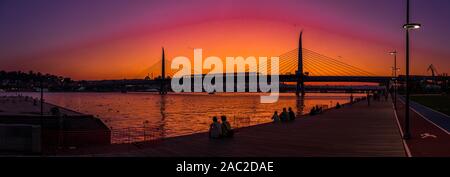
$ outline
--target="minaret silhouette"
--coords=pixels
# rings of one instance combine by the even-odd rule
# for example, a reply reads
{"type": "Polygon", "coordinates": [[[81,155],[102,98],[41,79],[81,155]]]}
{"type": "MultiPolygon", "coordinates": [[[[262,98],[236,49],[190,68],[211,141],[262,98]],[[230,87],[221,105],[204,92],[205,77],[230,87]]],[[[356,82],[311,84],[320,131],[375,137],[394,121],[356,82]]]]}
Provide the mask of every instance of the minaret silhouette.
{"type": "Polygon", "coordinates": [[[297,77],[297,84],[296,95],[299,96],[301,92],[301,96],[305,96],[304,81],[303,63],[302,42],[303,29],[300,33],[299,41],[298,54],[298,62],[297,77]]]}

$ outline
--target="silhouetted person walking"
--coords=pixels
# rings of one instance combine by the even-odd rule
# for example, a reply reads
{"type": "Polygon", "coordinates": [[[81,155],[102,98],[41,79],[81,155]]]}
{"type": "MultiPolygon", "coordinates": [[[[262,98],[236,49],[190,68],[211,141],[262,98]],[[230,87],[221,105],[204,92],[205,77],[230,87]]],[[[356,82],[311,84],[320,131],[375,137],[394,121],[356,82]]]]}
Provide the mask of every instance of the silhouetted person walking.
{"type": "Polygon", "coordinates": [[[387,91],[385,90],[384,89],[383,93],[385,97],[385,101],[388,101],[388,97],[389,95],[387,91]]]}

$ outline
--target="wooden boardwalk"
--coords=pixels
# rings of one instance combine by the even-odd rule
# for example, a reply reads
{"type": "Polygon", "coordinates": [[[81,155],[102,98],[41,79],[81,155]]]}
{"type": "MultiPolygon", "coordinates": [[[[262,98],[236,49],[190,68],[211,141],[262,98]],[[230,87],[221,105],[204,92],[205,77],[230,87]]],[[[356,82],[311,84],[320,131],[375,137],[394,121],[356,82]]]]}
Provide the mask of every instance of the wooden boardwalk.
{"type": "Polygon", "coordinates": [[[105,147],[80,150],[75,154],[91,156],[140,156],[163,157],[307,157],[311,156],[318,157],[348,156],[365,157],[392,156],[397,157],[406,156],[400,133],[394,117],[391,101],[372,102],[370,108],[365,101],[352,105],[348,105],[341,109],[330,110],[321,115],[304,117],[290,123],[266,124],[240,129],[233,139],[217,140],[210,140],[205,133],[166,139],[156,143],[142,143],[130,145],[113,145],[105,147]]]}

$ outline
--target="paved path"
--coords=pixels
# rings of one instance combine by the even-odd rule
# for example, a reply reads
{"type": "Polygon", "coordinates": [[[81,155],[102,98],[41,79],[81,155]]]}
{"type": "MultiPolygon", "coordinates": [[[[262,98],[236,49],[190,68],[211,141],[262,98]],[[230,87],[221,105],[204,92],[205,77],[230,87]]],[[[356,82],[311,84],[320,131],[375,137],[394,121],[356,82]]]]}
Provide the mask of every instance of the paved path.
{"type": "MultiPolygon", "coordinates": [[[[445,132],[450,135],[450,116],[444,114],[440,112],[438,112],[432,109],[413,101],[410,101],[410,105],[414,112],[415,112],[420,115],[431,123],[434,124],[445,132]]],[[[402,103],[404,103],[405,98],[401,96],[399,97],[402,103]]]]}
{"type": "MultiPolygon", "coordinates": [[[[410,117],[410,124],[411,134],[412,138],[406,142],[410,152],[411,156],[416,157],[450,157],[450,136],[444,127],[442,123],[444,122],[443,120],[439,121],[437,120],[445,118],[437,114],[436,112],[430,112],[430,109],[423,106],[416,103],[411,104],[410,117]]],[[[404,128],[405,106],[403,99],[397,102],[398,112],[397,110],[398,119],[403,131],[404,131],[403,126],[404,128]]]]}
{"type": "Polygon", "coordinates": [[[206,133],[166,139],[155,143],[142,143],[131,145],[114,145],[89,149],[79,149],[68,154],[82,154],[90,156],[151,156],[174,157],[263,157],[289,157],[328,156],[406,156],[400,133],[395,120],[391,102],[372,102],[370,108],[365,101],[352,105],[346,105],[343,109],[330,110],[321,115],[300,118],[290,123],[265,124],[241,129],[236,133],[234,139],[216,140],[209,140],[206,133]]]}

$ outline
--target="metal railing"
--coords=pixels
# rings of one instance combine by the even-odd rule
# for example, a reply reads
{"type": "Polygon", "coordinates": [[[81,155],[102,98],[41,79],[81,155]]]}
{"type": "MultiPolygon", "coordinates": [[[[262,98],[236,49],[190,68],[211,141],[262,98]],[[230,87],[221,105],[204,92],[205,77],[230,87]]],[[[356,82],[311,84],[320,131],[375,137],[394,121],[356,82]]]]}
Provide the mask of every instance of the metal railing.
{"type": "MultiPolygon", "coordinates": [[[[150,127],[144,126],[140,126],[136,127],[131,127],[115,129],[111,129],[111,143],[116,144],[132,143],[148,141],[157,141],[163,138],[161,135],[159,130],[150,127]]],[[[249,116],[234,116],[230,122],[234,130],[235,129],[245,127],[262,123],[263,122],[257,121],[252,121],[249,116]]],[[[205,127],[205,130],[193,131],[188,134],[202,133],[207,132],[209,127],[205,127]]]]}
{"type": "Polygon", "coordinates": [[[131,127],[116,129],[111,129],[111,143],[116,144],[132,143],[137,142],[152,141],[157,140],[163,138],[159,135],[159,131],[149,127],[143,126],[141,127],[131,127]]]}
{"type": "MultiPolygon", "coordinates": [[[[109,140],[111,144],[123,144],[143,142],[152,142],[156,143],[162,139],[166,137],[162,135],[161,130],[150,127],[145,124],[143,126],[139,126],[122,128],[112,128],[108,131],[102,130],[87,130],[73,131],[51,130],[46,130],[45,135],[48,139],[52,141],[51,143],[58,146],[72,146],[73,142],[88,142],[88,144],[96,144],[99,142],[104,143],[109,140]],[[111,139],[107,139],[107,135],[111,139]]],[[[254,125],[260,124],[266,122],[253,120],[248,116],[233,116],[229,121],[233,129],[237,129],[254,125]]],[[[208,132],[209,128],[207,125],[203,130],[192,131],[187,134],[203,133],[208,132]]]]}

